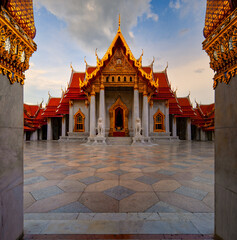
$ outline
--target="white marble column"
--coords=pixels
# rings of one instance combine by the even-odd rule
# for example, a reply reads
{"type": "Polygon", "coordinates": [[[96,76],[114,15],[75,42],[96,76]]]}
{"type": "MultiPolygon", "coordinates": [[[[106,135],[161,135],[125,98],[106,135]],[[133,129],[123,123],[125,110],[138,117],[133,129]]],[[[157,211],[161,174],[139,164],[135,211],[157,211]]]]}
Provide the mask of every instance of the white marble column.
{"type": "Polygon", "coordinates": [[[177,129],[176,118],[173,114],[172,123],[172,136],[175,137],[177,136],[177,129]]]}
{"type": "Polygon", "coordinates": [[[42,126],[39,131],[39,140],[42,140],[43,133],[42,132],[42,126]]]}
{"type": "Polygon", "coordinates": [[[92,89],[90,101],[90,137],[94,137],[96,133],[95,129],[96,125],[95,106],[95,95],[94,86],[92,86],[92,89]]]}
{"type": "Polygon", "coordinates": [[[165,104],[165,127],[166,133],[170,133],[169,122],[169,104],[168,99],[165,104]]]}
{"type": "Polygon", "coordinates": [[[61,135],[63,137],[67,136],[66,135],[66,118],[65,114],[62,118],[62,127],[61,132],[62,130],[61,135]]]}
{"type": "Polygon", "coordinates": [[[73,101],[71,100],[69,100],[69,132],[73,132],[74,126],[74,118],[73,105],[73,101]]]}
{"type": "Polygon", "coordinates": [[[201,137],[200,138],[201,141],[206,141],[207,139],[206,138],[206,134],[201,128],[200,133],[201,137]]]}
{"type": "Polygon", "coordinates": [[[103,136],[105,136],[105,95],[103,82],[103,78],[102,76],[100,91],[100,95],[99,110],[99,118],[103,119],[102,120],[103,125],[104,129],[103,136]]]}
{"type": "Polygon", "coordinates": [[[38,140],[38,135],[37,130],[36,130],[32,132],[30,138],[31,141],[35,141],[38,140]]]}
{"type": "Polygon", "coordinates": [[[139,92],[138,88],[135,88],[134,86],[134,101],[133,105],[134,103],[133,110],[133,123],[134,135],[135,137],[135,129],[136,123],[136,119],[139,118],[139,92]]]}
{"type": "Polygon", "coordinates": [[[191,119],[189,118],[187,118],[187,122],[186,135],[186,140],[191,140],[191,119]]]}
{"type": "Polygon", "coordinates": [[[52,128],[51,118],[47,118],[47,140],[52,140],[53,139],[53,135],[52,128]]]}
{"type": "Polygon", "coordinates": [[[148,103],[147,92],[145,88],[143,95],[143,106],[142,119],[142,123],[143,135],[144,137],[148,137],[149,136],[148,129],[148,103]]]}

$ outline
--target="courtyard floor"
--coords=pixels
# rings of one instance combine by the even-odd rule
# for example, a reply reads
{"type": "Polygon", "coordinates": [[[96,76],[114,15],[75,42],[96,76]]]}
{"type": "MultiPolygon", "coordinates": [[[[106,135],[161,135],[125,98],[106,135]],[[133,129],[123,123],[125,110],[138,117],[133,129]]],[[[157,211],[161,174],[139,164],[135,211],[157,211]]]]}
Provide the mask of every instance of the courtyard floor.
{"type": "Polygon", "coordinates": [[[152,146],[88,146],[74,142],[43,141],[39,142],[26,142],[24,146],[24,198],[25,220],[25,234],[82,234],[86,233],[99,234],[213,234],[214,225],[214,142],[164,141],[152,146]]]}

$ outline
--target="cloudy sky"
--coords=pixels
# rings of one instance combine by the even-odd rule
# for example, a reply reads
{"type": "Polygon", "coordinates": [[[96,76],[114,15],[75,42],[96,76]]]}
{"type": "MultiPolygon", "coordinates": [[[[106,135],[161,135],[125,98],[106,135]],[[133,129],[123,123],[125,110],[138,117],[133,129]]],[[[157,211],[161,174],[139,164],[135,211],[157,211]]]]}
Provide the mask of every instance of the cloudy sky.
{"type": "Polygon", "coordinates": [[[37,52],[34,53],[30,61],[30,70],[27,71],[24,92],[24,102],[32,104],[40,103],[44,98],[44,104],[48,99],[48,91],[54,97],[61,97],[61,88],[65,89],[70,78],[71,73],[70,62],[76,71],[85,71],[84,56],[89,65],[96,65],[95,51],[97,47],[98,56],[102,58],[116,34],[118,26],[118,16],[121,15],[121,30],[134,55],[138,58],[144,49],[143,65],[149,65],[155,57],[154,71],[162,71],[168,63],[168,77],[173,89],[177,89],[177,95],[181,97],[189,94],[193,103],[196,101],[203,104],[208,104],[214,102],[214,92],[212,88],[213,71],[209,67],[209,60],[207,55],[202,49],[202,43],[204,39],[202,32],[204,27],[206,0],[66,0],[34,0],[34,11],[37,33],[34,39],[38,46],[37,52]]]}

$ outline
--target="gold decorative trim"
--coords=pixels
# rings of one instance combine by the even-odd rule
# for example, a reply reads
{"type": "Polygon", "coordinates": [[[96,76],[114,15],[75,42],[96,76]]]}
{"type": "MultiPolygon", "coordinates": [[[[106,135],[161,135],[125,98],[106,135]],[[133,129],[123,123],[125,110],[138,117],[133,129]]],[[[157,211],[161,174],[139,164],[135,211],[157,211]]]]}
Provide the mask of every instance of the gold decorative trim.
{"type": "Polygon", "coordinates": [[[237,9],[231,13],[216,29],[203,43],[203,49],[206,51],[210,58],[210,66],[215,72],[213,88],[215,89],[219,82],[223,82],[228,85],[230,79],[236,75],[237,61],[236,54],[237,56],[237,9]]]}
{"type": "Polygon", "coordinates": [[[0,12],[0,74],[7,75],[8,79],[9,79],[10,83],[18,82],[23,85],[25,77],[24,73],[29,67],[29,60],[32,55],[37,48],[37,46],[34,42],[24,31],[11,16],[2,6],[0,12]]]}

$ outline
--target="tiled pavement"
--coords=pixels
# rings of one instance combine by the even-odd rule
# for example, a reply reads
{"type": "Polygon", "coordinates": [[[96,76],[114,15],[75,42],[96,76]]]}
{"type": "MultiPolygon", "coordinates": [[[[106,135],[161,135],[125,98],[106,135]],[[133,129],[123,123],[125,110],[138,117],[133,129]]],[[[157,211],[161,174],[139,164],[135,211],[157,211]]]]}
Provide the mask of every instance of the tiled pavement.
{"type": "Polygon", "coordinates": [[[25,143],[24,157],[25,183],[24,189],[25,229],[26,233],[73,233],[137,234],[178,234],[182,233],[189,234],[213,234],[214,183],[214,144],[210,142],[188,142],[184,141],[174,142],[161,142],[157,145],[151,146],[87,146],[72,142],[64,142],[52,141],[50,142],[31,142],[25,143]]]}

